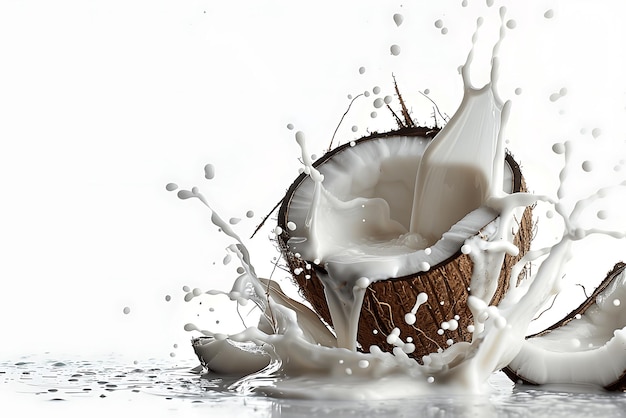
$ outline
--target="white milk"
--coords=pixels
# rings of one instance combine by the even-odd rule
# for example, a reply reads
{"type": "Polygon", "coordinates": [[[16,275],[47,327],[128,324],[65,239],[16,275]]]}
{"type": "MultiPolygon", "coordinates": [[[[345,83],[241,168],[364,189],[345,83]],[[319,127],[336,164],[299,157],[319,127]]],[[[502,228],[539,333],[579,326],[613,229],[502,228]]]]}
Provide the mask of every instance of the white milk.
{"type": "MultiPolygon", "coordinates": [[[[546,301],[556,293],[574,242],[592,233],[603,233],[622,238],[625,232],[584,229],[577,223],[587,207],[596,200],[623,191],[623,185],[605,189],[581,201],[570,211],[554,201],[554,212],[563,218],[565,225],[560,241],[554,246],[529,252],[513,270],[511,277],[517,277],[525,263],[543,258],[540,268],[516,287],[515,280],[498,307],[488,305],[495,291],[505,253],[518,254],[512,240],[516,214],[539,200],[550,203],[549,198],[523,193],[509,194],[502,190],[504,154],[502,136],[510,106],[499,101],[495,88],[497,73],[497,51],[506,29],[503,23],[499,42],[494,49],[491,81],[479,90],[471,86],[468,73],[472,58],[471,52],[463,69],[464,97],[459,109],[425,155],[426,163],[406,161],[397,168],[408,167],[416,172],[415,199],[405,197],[407,210],[397,212],[385,199],[362,197],[343,202],[326,189],[324,176],[312,164],[301,133],[296,134],[305,167],[314,187],[303,225],[288,225],[295,238],[290,244],[306,259],[324,265],[329,274],[322,277],[335,328],[336,339],[309,308],[289,300],[279,289],[257,278],[245,245],[228,224],[213,212],[211,220],[237,242],[228,248],[241,262],[243,272],[227,295],[241,304],[254,303],[265,313],[260,324],[235,335],[216,335],[202,330],[207,337],[197,348],[207,364],[220,372],[244,375],[231,389],[247,393],[251,391],[277,396],[328,399],[382,399],[407,397],[439,390],[438,385],[445,384],[446,390],[467,393],[479,393],[489,376],[515,359],[522,348],[529,323],[546,301]],[[368,354],[356,351],[356,329],[365,288],[374,281],[428,270],[437,244],[463,246],[475,264],[468,303],[473,315],[474,341],[453,343],[447,350],[422,357],[422,365],[407,356],[414,348],[397,330],[388,336],[388,342],[397,346],[393,353],[385,353],[373,346],[368,354]],[[450,226],[469,211],[470,220],[480,226],[485,225],[499,213],[499,217],[483,230],[481,236],[464,236],[450,226]],[[452,179],[451,191],[429,206],[422,197],[442,188],[452,179]],[[475,158],[460,158],[470,151],[448,153],[447,147],[480,150],[475,158]],[[423,219],[438,219],[432,228],[425,228],[423,219]],[[457,187],[471,191],[470,196],[458,195],[457,187]],[[444,217],[437,216],[442,205],[449,208],[444,217]],[[445,231],[445,239],[434,244],[445,231]],[[416,232],[426,234],[425,241],[416,232]]],[[[179,191],[179,198],[199,198],[210,209],[207,200],[195,189],[179,191]]],[[[425,298],[420,295],[413,309],[407,313],[406,320],[411,322],[425,298]]],[[[524,348],[526,362],[534,362],[532,351],[524,348]]],[[[567,156],[567,143],[555,150],[567,156]]],[[[455,319],[447,322],[447,327],[457,327],[459,322],[455,319]]],[[[198,330],[194,324],[188,324],[186,330],[198,330]]],[[[565,168],[561,180],[568,176],[565,168]]]]}

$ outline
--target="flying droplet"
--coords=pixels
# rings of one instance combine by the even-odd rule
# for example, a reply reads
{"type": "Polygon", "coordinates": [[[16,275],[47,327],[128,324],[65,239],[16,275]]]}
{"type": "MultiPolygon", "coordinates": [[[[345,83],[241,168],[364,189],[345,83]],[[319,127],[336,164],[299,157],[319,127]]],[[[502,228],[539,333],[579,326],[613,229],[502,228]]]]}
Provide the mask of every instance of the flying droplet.
{"type": "Polygon", "coordinates": [[[376,118],[377,116],[377,112],[373,111],[372,113],[371,111],[370,117],[372,118],[376,118]]]}
{"type": "Polygon", "coordinates": [[[361,66],[358,70],[359,74],[361,74],[361,75],[365,73],[366,70],[365,67],[361,66]]]}
{"type": "Polygon", "coordinates": [[[168,183],[165,187],[167,191],[173,191],[177,189],[178,187],[178,185],[174,183],[168,183]]]}
{"type": "Polygon", "coordinates": [[[215,176],[215,168],[212,164],[208,164],[204,166],[205,174],[205,178],[208,179],[213,179],[215,176]]]}
{"type": "Polygon", "coordinates": [[[399,27],[403,22],[403,15],[397,13],[393,15],[393,19],[396,25],[397,26],[399,27]]]}
{"type": "Polygon", "coordinates": [[[596,139],[602,134],[602,132],[600,128],[594,128],[591,133],[592,133],[593,138],[596,139]]]}
{"type": "Polygon", "coordinates": [[[353,125],[351,129],[352,131],[353,132],[357,132],[358,130],[358,128],[355,124],[354,127],[353,125]]]}
{"type": "Polygon", "coordinates": [[[372,92],[376,95],[380,94],[381,90],[382,89],[378,86],[375,86],[372,90],[372,92]]]}
{"type": "Polygon", "coordinates": [[[123,309],[123,313],[125,314],[129,314],[131,310],[130,309],[129,307],[124,307],[123,309]]]}
{"type": "Polygon", "coordinates": [[[591,161],[587,160],[582,163],[582,169],[586,172],[591,172],[593,169],[593,164],[591,161]]]}
{"type": "Polygon", "coordinates": [[[399,55],[401,50],[399,46],[395,44],[390,47],[390,51],[393,56],[397,56],[399,55]]]}
{"type": "Polygon", "coordinates": [[[292,123],[288,123],[287,125],[287,129],[289,130],[293,130],[294,129],[294,125],[292,123]]]}
{"type": "Polygon", "coordinates": [[[377,109],[382,107],[384,104],[384,103],[383,99],[379,98],[378,98],[374,100],[373,105],[377,109]]]}
{"type": "Polygon", "coordinates": [[[517,95],[521,95],[522,93],[522,89],[520,88],[516,88],[514,91],[515,94],[517,95]]]}
{"type": "Polygon", "coordinates": [[[554,17],[554,11],[552,9],[548,9],[544,14],[544,16],[546,19],[550,19],[554,17]]]}
{"type": "Polygon", "coordinates": [[[443,21],[440,19],[439,19],[434,22],[434,26],[439,29],[441,29],[443,26],[443,21]]]}
{"type": "Polygon", "coordinates": [[[440,32],[441,32],[442,35],[446,35],[448,33],[448,29],[449,28],[445,27],[443,28],[442,28],[440,32]]]}
{"type": "Polygon", "coordinates": [[[517,22],[513,19],[511,19],[506,22],[506,27],[509,29],[515,29],[517,26],[517,22]]]}

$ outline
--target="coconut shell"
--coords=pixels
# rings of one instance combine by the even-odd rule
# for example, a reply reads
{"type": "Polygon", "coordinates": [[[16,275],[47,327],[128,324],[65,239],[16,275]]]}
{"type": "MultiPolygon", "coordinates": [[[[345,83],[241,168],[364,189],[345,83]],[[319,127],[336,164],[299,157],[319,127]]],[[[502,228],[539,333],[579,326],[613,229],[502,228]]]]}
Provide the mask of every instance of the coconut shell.
{"type": "MultiPolygon", "coordinates": [[[[624,271],[626,264],[622,262],[618,262],[607,274],[605,278],[602,282],[595,290],[579,307],[575,309],[562,319],[544,330],[538,333],[527,336],[526,339],[530,339],[548,334],[552,331],[566,325],[571,321],[575,319],[577,315],[582,315],[591,307],[596,304],[596,297],[606,290],[616,277],[624,271]]],[[[538,383],[534,382],[519,374],[510,367],[507,367],[502,370],[512,381],[516,383],[520,382],[531,385],[538,385],[538,383]]],[[[616,381],[609,385],[604,388],[611,391],[626,391],[626,370],[624,370],[621,375],[616,381]]]]}
{"type": "MultiPolygon", "coordinates": [[[[369,346],[376,345],[385,351],[391,351],[393,347],[386,342],[386,337],[396,327],[400,329],[402,340],[412,336],[416,349],[410,356],[418,358],[448,346],[447,341],[471,341],[472,336],[466,327],[474,321],[466,303],[468,296],[473,264],[469,256],[462,254],[460,248],[457,253],[428,271],[371,284],[366,291],[360,316],[357,339],[363,351],[369,351],[369,346]],[[417,319],[414,325],[407,325],[403,316],[412,309],[420,292],[428,294],[428,301],[420,307],[416,315],[417,319]],[[437,334],[442,322],[452,320],[457,314],[460,318],[458,328],[453,331],[447,330],[441,335],[437,334]]],[[[332,322],[324,294],[324,287],[317,275],[322,267],[296,257],[289,249],[287,242],[290,237],[286,226],[291,197],[306,176],[301,174],[287,191],[279,211],[278,224],[284,231],[278,238],[279,246],[302,296],[309,302],[320,317],[332,327],[332,322]],[[304,270],[307,264],[312,266],[312,270],[304,270]],[[294,271],[304,271],[295,275],[294,271]],[[304,275],[311,275],[308,280],[304,275]]],[[[499,286],[491,303],[496,304],[500,301],[511,279],[510,275],[511,267],[529,250],[532,237],[532,211],[528,207],[519,221],[519,230],[514,241],[520,250],[517,257],[506,256],[499,281],[499,286]]],[[[414,127],[381,134],[377,133],[359,140],[357,144],[363,141],[394,136],[413,136],[417,138],[433,138],[439,129],[414,127]]],[[[507,154],[506,161],[513,171],[513,192],[526,190],[519,166],[511,156],[507,154]]],[[[315,162],[313,166],[319,166],[350,145],[346,144],[329,152],[315,162]]]]}

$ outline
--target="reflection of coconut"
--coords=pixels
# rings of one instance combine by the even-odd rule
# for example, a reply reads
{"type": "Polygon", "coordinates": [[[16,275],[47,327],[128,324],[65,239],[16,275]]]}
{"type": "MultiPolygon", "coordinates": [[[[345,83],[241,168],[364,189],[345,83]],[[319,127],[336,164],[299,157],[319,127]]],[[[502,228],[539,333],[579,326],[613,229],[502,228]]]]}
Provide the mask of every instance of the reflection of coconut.
{"type": "Polygon", "coordinates": [[[610,390],[626,391],[626,315],[626,311],[620,305],[626,302],[626,264],[618,263],[599,286],[587,300],[563,319],[540,333],[528,337],[520,352],[504,371],[514,381],[529,384],[583,384],[598,385],[610,390]]]}
{"type": "MultiPolygon", "coordinates": [[[[469,256],[461,252],[461,241],[443,251],[434,260],[430,258],[430,271],[411,273],[389,280],[375,282],[368,287],[362,307],[357,338],[360,345],[366,351],[373,344],[389,351],[393,347],[385,341],[394,328],[399,328],[402,338],[412,337],[416,349],[412,356],[419,357],[448,346],[448,341],[471,341],[471,334],[466,328],[472,321],[470,312],[466,304],[472,271],[472,263],[469,256]],[[405,314],[412,309],[420,292],[428,294],[428,301],[418,309],[414,326],[404,322],[405,314]],[[442,324],[458,315],[459,327],[454,326],[442,331],[442,324]]],[[[313,165],[325,175],[324,186],[341,199],[349,200],[364,192],[366,197],[381,197],[389,203],[391,218],[408,227],[412,206],[398,201],[394,196],[407,195],[412,202],[417,168],[417,164],[426,146],[439,130],[430,128],[412,127],[384,134],[376,134],[336,148],[319,159],[313,165]],[[402,169],[389,170],[389,165],[402,164],[402,169]]],[[[303,174],[297,178],[287,192],[278,215],[278,225],[283,231],[278,237],[282,253],[303,296],[327,323],[333,324],[318,275],[325,273],[324,267],[298,257],[288,245],[288,240],[298,232],[293,230],[293,225],[303,225],[311,199],[311,180],[303,174]]],[[[491,303],[499,303],[509,282],[511,267],[530,247],[532,223],[531,212],[528,208],[519,222],[520,227],[514,242],[521,250],[517,257],[506,256],[499,280],[499,285],[491,303]]],[[[525,187],[519,167],[511,156],[507,155],[505,163],[505,192],[523,191],[525,187]]],[[[496,216],[492,212],[479,226],[465,219],[458,223],[471,236],[479,234],[480,230],[496,216]]]]}

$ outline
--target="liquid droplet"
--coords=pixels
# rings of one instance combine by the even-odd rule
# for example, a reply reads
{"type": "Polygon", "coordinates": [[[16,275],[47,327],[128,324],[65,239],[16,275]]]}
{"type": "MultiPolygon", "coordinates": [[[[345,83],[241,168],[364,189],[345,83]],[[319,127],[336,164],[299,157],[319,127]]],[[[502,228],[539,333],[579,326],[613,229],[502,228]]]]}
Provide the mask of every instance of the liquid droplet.
{"type": "Polygon", "coordinates": [[[601,129],[599,128],[596,128],[592,129],[592,135],[594,139],[598,138],[602,133],[601,129]]]}
{"type": "Polygon", "coordinates": [[[365,73],[366,70],[365,67],[361,66],[358,70],[359,74],[361,74],[361,75],[365,73]]]}
{"type": "Polygon", "coordinates": [[[356,126],[352,126],[352,129],[351,127],[352,132],[356,132],[358,131],[358,127],[355,125],[356,126]]]}
{"type": "Polygon", "coordinates": [[[441,29],[443,26],[443,21],[440,19],[439,19],[434,22],[434,26],[439,29],[441,29]]]}
{"type": "Polygon", "coordinates": [[[506,27],[509,29],[515,29],[517,26],[517,22],[513,19],[511,19],[506,22],[506,27]]]}
{"type": "Polygon", "coordinates": [[[205,174],[205,178],[208,179],[213,179],[215,176],[215,168],[212,164],[208,164],[204,166],[205,174]]]}
{"type": "Polygon", "coordinates": [[[382,107],[384,103],[383,100],[384,99],[378,98],[374,100],[373,105],[377,109],[382,107]]]}
{"type": "Polygon", "coordinates": [[[230,218],[229,221],[230,224],[233,225],[234,225],[240,222],[242,220],[239,218],[230,218]]]}
{"type": "Polygon", "coordinates": [[[554,17],[554,11],[552,9],[548,9],[544,14],[544,16],[546,19],[550,19],[554,17]]]}
{"type": "Polygon", "coordinates": [[[370,117],[372,118],[376,118],[377,116],[377,112],[373,111],[372,113],[371,111],[370,117]]]}
{"type": "Polygon", "coordinates": [[[443,28],[442,28],[440,32],[441,32],[442,35],[446,35],[448,33],[448,29],[449,28],[445,27],[443,28]]]}
{"type": "Polygon", "coordinates": [[[171,301],[171,297],[170,295],[166,295],[165,297],[165,301],[167,302],[171,301]]]}
{"type": "Polygon", "coordinates": [[[178,187],[178,185],[174,183],[168,183],[165,187],[167,191],[173,191],[177,189],[178,187]]]}
{"type": "Polygon", "coordinates": [[[397,56],[399,55],[401,50],[399,46],[395,44],[390,47],[390,51],[393,56],[397,56]]]}
{"type": "Polygon", "coordinates": [[[586,172],[591,172],[593,169],[593,165],[591,161],[587,160],[582,163],[582,169],[586,172]]]}
{"type": "Polygon", "coordinates": [[[287,129],[289,130],[293,130],[294,129],[294,125],[292,123],[288,123],[287,125],[287,129]]]}
{"type": "Polygon", "coordinates": [[[130,309],[129,307],[124,307],[123,309],[123,313],[125,314],[129,314],[131,310],[130,309]]]}
{"type": "Polygon", "coordinates": [[[520,88],[516,88],[514,92],[517,95],[521,95],[522,93],[522,89],[520,88]]]}
{"type": "Polygon", "coordinates": [[[403,22],[403,15],[397,13],[393,15],[393,19],[396,25],[397,26],[399,27],[403,22]]]}
{"type": "Polygon", "coordinates": [[[378,86],[375,86],[372,90],[372,92],[376,95],[380,94],[381,90],[382,89],[378,86]]]}
{"type": "Polygon", "coordinates": [[[494,4],[494,0],[486,0],[486,3],[487,7],[492,7],[494,4]]]}

